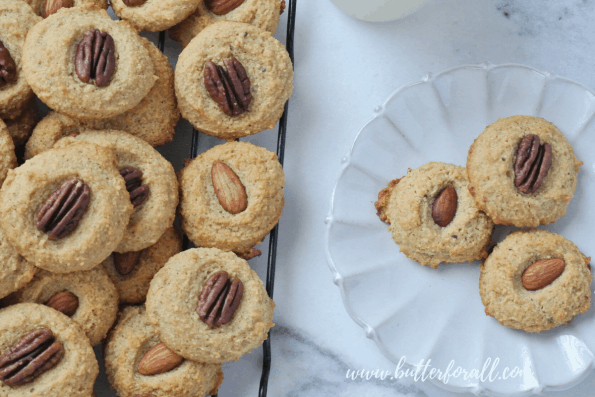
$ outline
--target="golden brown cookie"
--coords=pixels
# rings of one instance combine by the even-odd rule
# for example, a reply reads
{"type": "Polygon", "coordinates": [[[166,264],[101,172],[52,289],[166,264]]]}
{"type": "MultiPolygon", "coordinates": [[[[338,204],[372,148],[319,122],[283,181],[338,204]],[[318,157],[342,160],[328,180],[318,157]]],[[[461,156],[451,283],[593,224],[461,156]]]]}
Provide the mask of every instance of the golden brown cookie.
{"type": "Polygon", "coordinates": [[[8,240],[2,228],[0,226],[0,298],[3,298],[23,287],[29,282],[40,269],[35,267],[18,254],[8,240]]]}
{"type": "Polygon", "coordinates": [[[106,370],[110,384],[120,397],[148,396],[163,397],[173,396],[180,397],[203,397],[217,394],[217,390],[223,379],[221,364],[204,364],[182,359],[162,344],[155,328],[149,320],[144,307],[127,307],[121,313],[116,326],[110,333],[105,349],[105,358],[106,370]],[[148,366],[144,364],[148,359],[142,360],[146,355],[151,356],[156,349],[160,349],[163,354],[167,354],[169,366],[152,365],[148,366]],[[152,372],[161,372],[156,375],[152,372]]]}
{"type": "Polygon", "coordinates": [[[497,224],[524,226],[535,226],[548,224],[554,222],[564,215],[568,205],[574,194],[577,182],[577,175],[582,162],[576,159],[573,149],[562,133],[551,123],[543,119],[530,116],[514,116],[500,119],[488,127],[474,142],[469,151],[467,163],[470,191],[480,208],[497,224]]]}
{"type": "Polygon", "coordinates": [[[106,336],[108,331],[115,321],[118,310],[118,293],[103,267],[99,266],[89,271],[61,274],[56,274],[45,271],[38,273],[33,280],[16,294],[18,301],[44,304],[68,316],[84,331],[92,346],[99,344],[106,336]]]}
{"type": "Polygon", "coordinates": [[[276,155],[263,148],[244,142],[230,142],[214,147],[187,163],[178,175],[180,186],[180,205],[181,227],[195,245],[201,247],[216,247],[223,250],[241,253],[249,252],[255,244],[259,244],[279,220],[284,204],[283,190],[284,182],[284,174],[276,155]],[[228,185],[229,181],[237,181],[232,185],[228,185]],[[233,191],[226,186],[234,187],[233,191]]]}
{"type": "Polygon", "coordinates": [[[116,156],[109,150],[84,141],[62,148],[52,149],[37,156],[16,169],[11,170],[0,192],[0,216],[4,230],[15,249],[31,263],[46,270],[61,273],[88,270],[101,263],[119,244],[125,232],[133,207],[123,179],[118,171],[116,156]]]}
{"type": "Polygon", "coordinates": [[[522,329],[528,332],[538,332],[550,329],[570,322],[573,317],[588,310],[590,305],[592,275],[589,264],[590,259],[581,253],[575,244],[561,236],[545,230],[534,229],[513,232],[498,244],[482,266],[479,285],[481,298],[484,305],[486,314],[493,317],[505,326],[516,329],[522,329]]]}
{"type": "Polygon", "coordinates": [[[28,32],[35,24],[41,20],[26,3],[21,0],[3,0],[0,4],[0,61],[6,73],[0,79],[0,119],[12,119],[18,117],[23,111],[33,96],[33,92],[25,78],[23,67],[22,50],[28,32]]]}
{"type": "Polygon", "coordinates": [[[214,23],[222,20],[246,23],[253,25],[259,28],[270,32],[275,33],[279,23],[279,18],[284,2],[277,0],[244,0],[232,2],[236,7],[232,9],[229,7],[213,7],[213,1],[205,1],[201,2],[196,10],[182,22],[171,28],[168,32],[170,37],[175,40],[180,41],[185,48],[191,40],[205,28],[214,23]]]}
{"type": "Polygon", "coordinates": [[[0,187],[5,180],[9,171],[17,166],[17,161],[15,151],[15,147],[6,124],[0,119],[0,187]]]}
{"type": "Polygon", "coordinates": [[[147,143],[141,139],[121,131],[108,130],[100,131],[93,131],[89,130],[74,137],[67,137],[58,142],[55,147],[65,146],[82,141],[91,143],[112,150],[116,156],[120,173],[124,177],[131,201],[134,206],[134,211],[131,216],[124,236],[114,251],[119,252],[139,251],[155,243],[161,236],[173,223],[178,202],[178,188],[176,176],[172,165],[163,156],[147,143]]]}
{"type": "Polygon", "coordinates": [[[139,31],[145,30],[154,32],[167,29],[182,21],[195,10],[202,0],[139,0],[133,1],[115,0],[111,0],[111,5],[116,15],[120,18],[128,22],[139,31]]]}
{"type": "Polygon", "coordinates": [[[237,359],[261,345],[267,336],[272,323],[274,303],[269,297],[260,278],[249,266],[245,260],[239,258],[232,253],[212,248],[199,248],[187,250],[171,258],[157,274],[151,283],[146,302],[147,312],[161,339],[169,349],[190,360],[208,363],[221,363],[237,359]],[[224,300],[223,310],[212,309],[216,298],[224,300]],[[216,274],[226,273],[226,277],[213,284],[211,279],[216,274]],[[198,315],[201,309],[205,310],[206,316],[198,315]]]}
{"type": "Polygon", "coordinates": [[[64,8],[40,22],[32,28],[27,36],[22,55],[23,71],[31,87],[38,97],[51,108],[62,113],[78,119],[101,119],[115,116],[135,107],[147,94],[157,79],[150,57],[137,32],[125,22],[112,20],[104,9],[84,7],[64,8]],[[88,60],[91,54],[101,60],[95,65],[88,60]]]}
{"type": "Polygon", "coordinates": [[[150,283],[154,276],[165,264],[172,256],[180,252],[182,248],[182,241],[177,231],[173,227],[169,227],[155,244],[141,251],[124,253],[113,253],[102,263],[112,281],[117,288],[121,303],[139,303],[144,302],[149,288],[150,283]]]}
{"type": "Polygon", "coordinates": [[[284,46],[273,37],[271,33],[245,23],[221,21],[206,27],[183,51],[179,57],[175,72],[175,91],[181,113],[195,128],[209,135],[228,140],[256,133],[268,128],[273,128],[283,112],[284,106],[293,89],[293,73],[291,60],[284,46]]]}
{"type": "Polygon", "coordinates": [[[431,162],[413,170],[409,170],[405,177],[391,182],[388,187],[379,193],[379,201],[375,204],[380,219],[390,224],[389,228],[395,241],[405,255],[421,264],[436,268],[440,263],[469,262],[487,257],[486,248],[490,242],[493,225],[492,221],[478,209],[473,198],[469,192],[465,168],[445,163],[431,162]]]}
{"type": "Polygon", "coordinates": [[[88,397],[92,395],[94,382],[99,371],[97,361],[89,341],[82,330],[68,317],[46,306],[32,303],[21,303],[0,310],[0,368],[15,362],[11,359],[2,360],[11,350],[18,357],[25,355],[23,346],[39,346],[32,354],[39,358],[37,362],[48,364],[37,374],[31,379],[26,376],[21,365],[15,375],[13,370],[7,377],[0,378],[0,395],[7,397],[20,397],[24,396],[39,397],[88,397]]]}

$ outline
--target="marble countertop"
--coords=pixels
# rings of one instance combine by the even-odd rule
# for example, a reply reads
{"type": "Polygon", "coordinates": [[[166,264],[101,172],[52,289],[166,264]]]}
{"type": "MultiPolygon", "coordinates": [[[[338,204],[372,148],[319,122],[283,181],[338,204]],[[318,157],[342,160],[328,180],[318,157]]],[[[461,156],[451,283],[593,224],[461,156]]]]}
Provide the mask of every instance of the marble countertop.
{"type": "MultiPolygon", "coordinates": [[[[386,359],[358,325],[347,314],[327,263],[324,246],[325,227],[324,219],[328,212],[331,192],[341,169],[341,158],[347,154],[359,129],[372,117],[372,110],[398,88],[419,79],[427,72],[434,73],[462,64],[496,63],[520,63],[580,82],[595,91],[595,23],[595,2],[591,0],[430,0],[421,10],[402,20],[383,23],[367,23],[347,16],[328,0],[298,0],[295,45],[295,89],[291,99],[285,162],[286,183],[285,194],[286,205],[281,220],[274,299],[277,304],[272,335],[273,360],[268,396],[316,397],[321,396],[461,396],[443,390],[428,382],[365,380],[351,380],[346,377],[348,371],[365,369],[394,371],[395,365],[386,359]]],[[[218,394],[222,397],[257,397],[263,350],[259,348],[236,362],[224,365],[225,380],[218,394]]],[[[181,121],[175,141],[160,150],[180,168],[189,148],[190,126],[181,121]]],[[[543,393],[547,396],[593,396],[595,377],[592,373],[578,385],[566,391],[543,393]]],[[[274,150],[276,131],[264,131],[249,140],[274,150]]],[[[250,262],[263,278],[266,271],[266,258],[258,258],[250,262]]],[[[275,37],[283,41],[286,14],[275,37]]],[[[176,44],[168,41],[168,52],[180,51],[176,44]]],[[[216,140],[205,138],[204,147],[216,144],[216,140]]],[[[103,390],[98,390],[98,397],[108,396],[103,390]]]]}

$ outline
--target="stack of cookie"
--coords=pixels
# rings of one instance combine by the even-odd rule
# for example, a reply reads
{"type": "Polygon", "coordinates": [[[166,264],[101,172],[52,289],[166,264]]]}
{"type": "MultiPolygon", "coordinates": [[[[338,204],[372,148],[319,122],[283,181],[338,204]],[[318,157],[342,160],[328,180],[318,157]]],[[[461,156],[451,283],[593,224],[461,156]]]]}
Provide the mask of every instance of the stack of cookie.
{"type": "Polygon", "coordinates": [[[405,177],[390,182],[388,187],[380,192],[375,206],[380,219],[390,224],[389,228],[401,252],[423,265],[437,267],[439,263],[468,262],[481,259],[480,295],[487,314],[494,317],[503,325],[532,332],[539,332],[567,323],[576,315],[587,311],[590,307],[591,283],[590,259],[581,253],[573,243],[563,237],[542,229],[526,229],[512,232],[488,254],[494,224],[533,227],[554,223],[563,216],[576,189],[578,172],[582,163],[575,158],[573,149],[564,136],[553,124],[540,118],[525,116],[514,116],[499,120],[486,128],[469,149],[466,168],[442,163],[430,163],[409,171],[405,177]]]}
{"type": "Polygon", "coordinates": [[[98,365],[91,348],[107,338],[105,356],[108,379],[119,396],[204,396],[215,393],[223,380],[221,363],[236,360],[263,343],[271,329],[274,305],[263,284],[245,260],[260,254],[257,246],[279,220],[284,205],[282,168],[274,152],[236,139],[275,126],[292,91],[293,68],[285,48],[272,37],[284,4],[280,1],[243,0],[231,2],[188,0],[172,2],[114,0],[111,5],[121,21],[108,17],[105,0],[0,0],[0,93],[0,140],[0,254],[4,259],[0,265],[0,396],[92,396],[98,365]],[[172,165],[153,148],[171,141],[181,114],[202,132],[231,141],[212,148],[190,162],[176,175],[172,165]],[[168,29],[178,24],[176,30],[186,39],[175,73],[166,57],[138,31],[168,29]],[[173,225],[178,212],[182,228],[197,248],[182,252],[182,240],[173,225]],[[36,126],[37,112],[34,95],[51,109],[36,126]],[[17,167],[15,145],[23,147],[25,163],[17,167]]]}

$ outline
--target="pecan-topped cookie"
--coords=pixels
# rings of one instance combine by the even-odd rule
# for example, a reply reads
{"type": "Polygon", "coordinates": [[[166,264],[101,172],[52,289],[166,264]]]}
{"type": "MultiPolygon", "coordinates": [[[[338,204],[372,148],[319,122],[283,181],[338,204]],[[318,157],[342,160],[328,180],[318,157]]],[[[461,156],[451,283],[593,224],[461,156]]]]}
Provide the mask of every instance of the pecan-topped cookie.
{"type": "Polygon", "coordinates": [[[149,288],[150,283],[154,276],[165,264],[172,256],[180,252],[182,248],[182,240],[177,231],[173,227],[169,227],[156,243],[151,246],[140,251],[135,251],[123,253],[114,253],[107,258],[102,264],[111,279],[117,288],[121,303],[139,303],[144,302],[149,288]]]}
{"type": "Polygon", "coordinates": [[[246,142],[230,142],[214,147],[189,162],[178,174],[180,186],[180,205],[181,227],[195,245],[202,247],[214,247],[238,253],[249,257],[253,246],[260,243],[279,220],[284,204],[283,188],[285,175],[275,153],[246,142]]]}
{"type": "Polygon", "coordinates": [[[116,15],[123,20],[127,21],[139,31],[145,30],[154,32],[167,29],[180,22],[193,12],[202,1],[200,0],[162,0],[158,1],[154,0],[111,0],[111,5],[116,15]]]}
{"type": "Polygon", "coordinates": [[[71,319],[44,305],[29,303],[21,303],[0,310],[0,395],[8,397],[20,397],[24,396],[39,397],[89,397],[93,392],[94,381],[99,371],[97,361],[88,339],[83,332],[71,319]]]}
{"type": "Polygon", "coordinates": [[[147,312],[161,339],[170,350],[190,360],[208,363],[221,363],[239,358],[262,344],[266,338],[272,323],[274,303],[269,297],[260,278],[249,266],[246,261],[231,253],[212,248],[200,248],[187,250],[172,257],[157,274],[151,283],[146,302],[147,312]]]}
{"type": "Polygon", "coordinates": [[[554,222],[565,214],[567,206],[574,195],[579,169],[582,162],[575,157],[573,149],[562,133],[551,123],[543,119],[530,116],[514,116],[500,119],[488,127],[474,142],[469,151],[467,159],[467,171],[469,179],[469,189],[481,209],[497,224],[534,227],[554,222]]]}
{"type": "Polygon", "coordinates": [[[100,131],[93,131],[89,130],[74,137],[67,137],[58,142],[55,147],[67,146],[75,142],[88,142],[112,150],[116,156],[120,173],[126,184],[134,210],[122,239],[114,251],[119,252],[139,251],[155,243],[173,223],[178,202],[178,186],[173,167],[163,156],[147,143],[141,139],[121,131],[108,130],[100,131]]]}
{"type": "Polygon", "coordinates": [[[190,121],[197,129],[209,135],[228,140],[252,134],[274,126],[283,113],[284,106],[293,89],[293,73],[292,66],[288,53],[282,44],[272,37],[271,33],[245,23],[221,21],[207,27],[184,49],[179,58],[175,72],[175,88],[179,107],[183,117],[190,121]]]}
{"type": "Polygon", "coordinates": [[[17,251],[34,265],[55,273],[67,273],[90,269],[102,262],[119,244],[125,232],[133,207],[124,181],[118,169],[115,155],[108,149],[85,142],[77,142],[66,147],[48,150],[10,172],[0,191],[0,216],[4,230],[9,240],[17,251]]]}
{"type": "Polygon", "coordinates": [[[81,327],[89,339],[92,347],[98,344],[106,337],[108,331],[114,323],[118,310],[118,293],[103,267],[99,266],[89,271],[64,274],[56,274],[45,271],[38,273],[30,283],[16,293],[18,302],[28,302],[46,305],[68,316],[81,327]]]}
{"type": "Polygon", "coordinates": [[[203,397],[217,394],[217,389],[223,380],[223,374],[220,364],[204,364],[184,359],[170,350],[161,342],[156,329],[149,320],[144,307],[127,307],[121,312],[116,327],[110,332],[105,349],[105,361],[108,380],[120,397],[149,396],[203,397]],[[160,360],[153,360],[157,356],[160,360]]]}
{"type": "Polygon", "coordinates": [[[112,20],[105,10],[89,7],[62,8],[61,10],[37,24],[29,33],[23,49],[23,71],[31,87],[38,97],[52,109],[78,119],[99,119],[113,117],[134,107],[146,96],[155,82],[154,69],[150,57],[137,32],[125,22],[112,20]]]}
{"type": "Polygon", "coordinates": [[[450,164],[431,162],[406,173],[405,177],[393,181],[379,193],[379,199],[375,206],[380,219],[390,224],[389,229],[395,242],[400,246],[400,251],[410,258],[422,264],[436,268],[440,263],[469,262],[487,257],[486,248],[490,242],[493,224],[489,218],[478,209],[468,190],[468,183],[464,168],[450,164]]]}
{"type": "Polygon", "coordinates": [[[168,31],[170,37],[175,40],[180,41],[184,47],[198,34],[208,26],[219,21],[230,21],[248,23],[261,29],[274,33],[278,27],[280,14],[286,2],[278,0],[208,0],[200,3],[197,9],[190,16],[180,23],[173,27],[168,31]]]}
{"type": "Polygon", "coordinates": [[[41,20],[23,0],[3,0],[0,4],[0,119],[12,119],[18,117],[26,107],[29,101],[33,96],[33,92],[25,78],[23,71],[23,64],[22,51],[28,31],[41,20]]]}

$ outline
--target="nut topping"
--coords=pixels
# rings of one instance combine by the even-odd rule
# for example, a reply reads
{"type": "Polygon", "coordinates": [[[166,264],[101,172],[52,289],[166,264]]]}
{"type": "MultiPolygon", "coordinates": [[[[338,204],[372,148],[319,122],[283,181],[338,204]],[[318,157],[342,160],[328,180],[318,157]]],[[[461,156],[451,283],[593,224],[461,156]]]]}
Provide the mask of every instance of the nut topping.
{"type": "Polygon", "coordinates": [[[74,0],[46,0],[45,5],[43,11],[43,18],[46,18],[51,15],[55,13],[62,8],[71,8],[74,4],[74,0]]]}
{"type": "Polygon", "coordinates": [[[45,329],[39,329],[22,338],[13,348],[0,357],[0,380],[10,387],[15,387],[32,382],[41,375],[55,366],[60,361],[64,354],[64,350],[62,344],[56,341],[52,331],[45,329]]]}
{"type": "Polygon", "coordinates": [[[66,237],[74,231],[87,209],[90,199],[90,188],[80,178],[73,178],[64,182],[57,190],[53,192],[40,209],[37,215],[37,228],[42,231],[48,233],[49,240],[57,240],[66,237]]]}
{"type": "Polygon", "coordinates": [[[184,358],[176,354],[166,347],[164,343],[159,343],[153,347],[143,356],[138,365],[138,372],[143,375],[148,376],[155,375],[171,371],[183,362],[184,358]]]}
{"type": "Polygon", "coordinates": [[[530,291],[533,291],[541,289],[549,285],[562,274],[565,268],[565,263],[564,259],[558,258],[550,258],[546,259],[542,259],[535,262],[525,269],[521,277],[522,284],[524,288],[530,291]]]}
{"type": "Polygon", "coordinates": [[[435,223],[441,227],[446,227],[453,219],[456,213],[458,202],[458,197],[455,189],[451,185],[443,190],[436,198],[432,206],[432,217],[435,223]]]}
{"type": "Polygon", "coordinates": [[[229,322],[233,317],[240,303],[243,293],[243,283],[238,279],[229,279],[227,271],[220,271],[211,275],[203,287],[198,301],[197,311],[203,322],[213,328],[229,322]]]}
{"type": "Polygon", "coordinates": [[[117,271],[120,275],[125,276],[131,273],[137,265],[139,261],[141,255],[143,251],[134,251],[123,253],[119,253],[115,252],[111,255],[113,255],[113,259],[114,265],[117,271]]]}
{"type": "Polygon", "coordinates": [[[250,81],[242,64],[237,59],[233,58],[224,62],[226,69],[210,61],[206,63],[204,71],[204,80],[205,86],[211,97],[218,105],[225,114],[229,116],[236,116],[248,110],[252,97],[250,91],[250,81]]]}
{"type": "Polygon", "coordinates": [[[218,200],[221,206],[229,213],[234,215],[243,211],[247,208],[248,202],[246,191],[244,186],[235,172],[226,164],[220,161],[215,161],[212,166],[211,171],[212,183],[218,200]]]}
{"type": "Polygon", "coordinates": [[[140,170],[133,168],[125,168],[120,170],[120,173],[124,179],[126,184],[126,188],[130,195],[130,199],[134,207],[140,206],[147,198],[149,194],[149,187],[145,185],[142,185],[142,178],[143,174],[140,170]]]}
{"type": "Polygon", "coordinates": [[[243,0],[204,0],[205,5],[210,11],[216,15],[225,15],[239,6],[245,1],[243,0]]]}
{"type": "Polygon", "coordinates": [[[515,177],[514,181],[515,185],[521,192],[529,194],[538,190],[547,174],[552,164],[552,150],[551,145],[547,143],[540,145],[540,138],[536,135],[532,134],[524,137],[521,141],[515,152],[514,169],[515,177]]]}
{"type": "Polygon", "coordinates": [[[17,81],[17,72],[16,65],[13,59],[8,50],[0,40],[0,89],[7,85],[13,83],[17,81]]]}
{"type": "Polygon", "coordinates": [[[148,0],[123,0],[123,2],[126,6],[133,7],[140,6],[144,4],[148,0]]]}
{"type": "Polygon", "coordinates": [[[102,32],[97,29],[93,29],[86,34],[78,45],[75,57],[75,70],[80,80],[87,84],[93,79],[98,87],[102,87],[108,85],[115,71],[115,45],[113,39],[108,33],[102,32]]]}
{"type": "Polygon", "coordinates": [[[61,312],[67,316],[71,317],[75,314],[77,310],[79,305],[79,301],[76,295],[68,291],[65,291],[54,294],[50,299],[45,305],[54,309],[61,312]]]}

